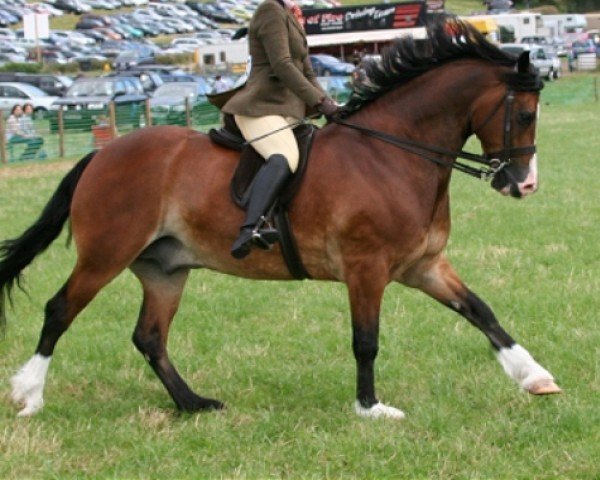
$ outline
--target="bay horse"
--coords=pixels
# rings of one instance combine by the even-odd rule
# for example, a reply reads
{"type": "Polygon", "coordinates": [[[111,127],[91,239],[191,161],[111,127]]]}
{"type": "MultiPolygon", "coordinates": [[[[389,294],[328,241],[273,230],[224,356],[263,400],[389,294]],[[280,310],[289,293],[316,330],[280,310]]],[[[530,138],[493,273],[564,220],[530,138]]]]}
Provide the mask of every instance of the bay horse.
{"type": "MultiPolygon", "coordinates": [[[[539,94],[543,84],[525,56],[517,59],[500,51],[471,28],[455,20],[445,20],[428,26],[428,40],[422,43],[408,39],[398,41],[368,68],[367,80],[355,90],[346,106],[346,120],[357,128],[330,122],[318,132],[304,180],[289,211],[302,261],[313,279],[345,282],[351,307],[352,345],[357,367],[356,411],[360,416],[404,418],[402,410],[378,401],[374,383],[374,365],[378,350],[379,314],[384,288],[393,281],[418,289],[464,317],[488,338],[505,372],[525,390],[535,395],[561,392],[551,375],[501,327],[491,309],[462,282],[444,254],[450,228],[448,185],[458,152],[473,133],[479,140],[486,159],[503,159],[492,173],[492,187],[503,194],[521,198],[537,190],[537,158],[534,152],[539,94]],[[393,138],[433,147],[427,155],[394,145],[393,138]]],[[[212,143],[206,135],[182,127],[161,126],[142,129],[117,139],[78,162],[63,179],[37,221],[18,238],[3,242],[0,260],[0,290],[5,298],[25,267],[57,237],[69,217],[77,255],[76,265],[66,282],[46,305],[44,323],[35,353],[12,379],[12,399],[23,407],[19,416],[33,415],[43,406],[43,389],[55,345],[77,315],[101,289],[128,267],[143,285],[143,301],[132,339],[180,410],[189,412],[224,408],[220,401],[197,395],[178,374],[167,353],[167,336],[191,268],[205,268],[250,279],[292,280],[278,249],[254,252],[242,261],[231,258],[229,250],[244,216],[229,198],[229,183],[240,155],[212,143]]]]}

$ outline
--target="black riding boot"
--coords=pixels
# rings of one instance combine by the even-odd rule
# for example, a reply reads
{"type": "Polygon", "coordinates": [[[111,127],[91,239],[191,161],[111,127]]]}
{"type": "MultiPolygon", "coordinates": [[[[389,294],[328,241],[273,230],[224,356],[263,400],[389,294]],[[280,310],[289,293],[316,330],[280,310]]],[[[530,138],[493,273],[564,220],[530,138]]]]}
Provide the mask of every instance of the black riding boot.
{"type": "Polygon", "coordinates": [[[261,234],[256,227],[262,216],[266,214],[276,200],[282,187],[292,174],[285,156],[276,154],[269,157],[265,164],[259,170],[252,184],[248,206],[244,223],[240,229],[240,235],[234,243],[231,252],[232,256],[238,259],[243,258],[249,254],[252,246],[257,243],[261,243],[261,234]]]}

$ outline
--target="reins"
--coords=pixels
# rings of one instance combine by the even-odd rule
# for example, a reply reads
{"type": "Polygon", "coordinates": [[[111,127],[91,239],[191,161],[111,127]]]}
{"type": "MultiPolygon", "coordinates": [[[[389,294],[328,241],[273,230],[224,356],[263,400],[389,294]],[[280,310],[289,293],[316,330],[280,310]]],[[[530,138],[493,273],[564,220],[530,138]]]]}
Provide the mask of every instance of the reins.
{"type": "Polygon", "coordinates": [[[478,154],[467,152],[463,150],[455,151],[392,135],[348,122],[338,117],[332,117],[331,121],[340,125],[353,129],[417,155],[434,163],[447,168],[452,168],[479,179],[488,180],[492,179],[498,172],[511,163],[511,156],[517,156],[535,153],[536,149],[535,145],[523,147],[511,147],[511,115],[515,92],[509,89],[503,98],[477,129],[480,130],[499,111],[501,104],[505,105],[503,149],[497,152],[478,154]],[[487,168],[477,168],[461,162],[446,162],[430,154],[439,155],[454,158],[460,158],[487,166],[487,168]]]}
{"type": "MultiPolygon", "coordinates": [[[[477,154],[461,150],[455,151],[409,139],[400,137],[349,122],[337,116],[333,116],[328,119],[335,123],[350,128],[419,156],[443,167],[457,170],[473,177],[487,181],[493,179],[495,175],[511,163],[511,157],[536,153],[536,145],[521,147],[511,147],[512,140],[511,131],[511,118],[514,99],[514,92],[509,89],[504,96],[485,119],[472,133],[475,133],[483,128],[496,114],[504,103],[505,113],[503,128],[503,149],[492,153],[477,154]],[[438,155],[455,159],[459,158],[484,165],[486,167],[477,168],[458,161],[451,162],[445,161],[433,155],[438,155]]],[[[246,141],[243,145],[248,145],[286,129],[291,129],[321,115],[315,114],[246,141]]]]}
{"type": "Polygon", "coordinates": [[[492,167],[491,162],[485,160],[482,156],[463,151],[453,151],[415,141],[374,130],[337,118],[332,118],[333,122],[358,131],[362,133],[398,147],[404,150],[415,154],[434,163],[447,168],[453,168],[460,171],[477,178],[486,179],[491,178],[503,166],[499,162],[497,167],[492,167]],[[476,168],[466,164],[458,162],[447,162],[428,154],[438,154],[444,156],[464,158],[476,162],[491,166],[487,169],[481,168],[476,168]]]}

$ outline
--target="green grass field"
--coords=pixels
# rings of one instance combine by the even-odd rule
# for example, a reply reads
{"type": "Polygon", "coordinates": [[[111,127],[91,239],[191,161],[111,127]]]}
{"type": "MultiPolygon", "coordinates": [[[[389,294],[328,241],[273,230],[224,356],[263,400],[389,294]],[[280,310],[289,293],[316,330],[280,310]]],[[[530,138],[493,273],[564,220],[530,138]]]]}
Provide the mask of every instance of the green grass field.
{"type": "MultiPolygon", "coordinates": [[[[543,93],[543,107],[538,139],[541,188],[535,196],[522,201],[504,198],[483,183],[455,173],[452,184],[453,233],[447,253],[464,280],[490,304],[507,330],[555,375],[564,395],[532,398],[506,377],[483,336],[459,317],[416,292],[394,285],[388,288],[383,305],[380,353],[376,367],[379,398],[406,411],[407,419],[401,422],[364,420],[353,415],[354,373],[347,300],[344,285],[320,282],[253,282],[198,270],[191,277],[170,337],[171,357],[191,386],[203,394],[224,400],[229,408],[221,414],[178,415],[167,393],[130,342],[141,298],[140,288],[131,273],[124,273],[98,296],[59,343],[49,374],[43,411],[31,419],[16,419],[17,409],[10,403],[8,378],[32,355],[42,323],[44,304],[65,280],[74,262],[73,248],[65,249],[66,234],[24,272],[29,296],[17,291],[6,339],[0,342],[0,479],[119,478],[416,478],[597,479],[600,442],[600,333],[598,321],[600,206],[598,202],[599,103],[587,96],[574,105],[569,103],[572,84],[589,85],[592,76],[573,76],[549,86],[543,93]]],[[[14,165],[0,170],[0,239],[18,235],[34,220],[71,163],[57,162],[44,165],[14,165]]]]}

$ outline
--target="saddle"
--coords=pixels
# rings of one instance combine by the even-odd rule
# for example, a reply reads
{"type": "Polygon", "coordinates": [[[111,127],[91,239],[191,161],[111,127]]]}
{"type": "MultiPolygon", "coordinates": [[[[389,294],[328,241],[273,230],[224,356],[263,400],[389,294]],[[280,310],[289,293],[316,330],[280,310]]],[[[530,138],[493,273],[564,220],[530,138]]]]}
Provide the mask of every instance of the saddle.
{"type": "MultiPolygon", "coordinates": [[[[298,168],[283,188],[274,206],[267,215],[267,223],[275,226],[279,233],[279,240],[284,260],[291,274],[297,279],[310,278],[303,265],[298,252],[288,215],[288,209],[301,185],[307,166],[314,135],[318,128],[311,124],[302,124],[292,129],[298,145],[300,155],[298,168]]],[[[208,134],[211,140],[221,146],[241,152],[239,163],[232,178],[230,186],[230,194],[233,201],[237,206],[244,210],[246,209],[253,180],[256,174],[265,161],[261,155],[250,145],[246,143],[232,115],[225,113],[223,127],[219,129],[211,129],[208,134]]]]}

